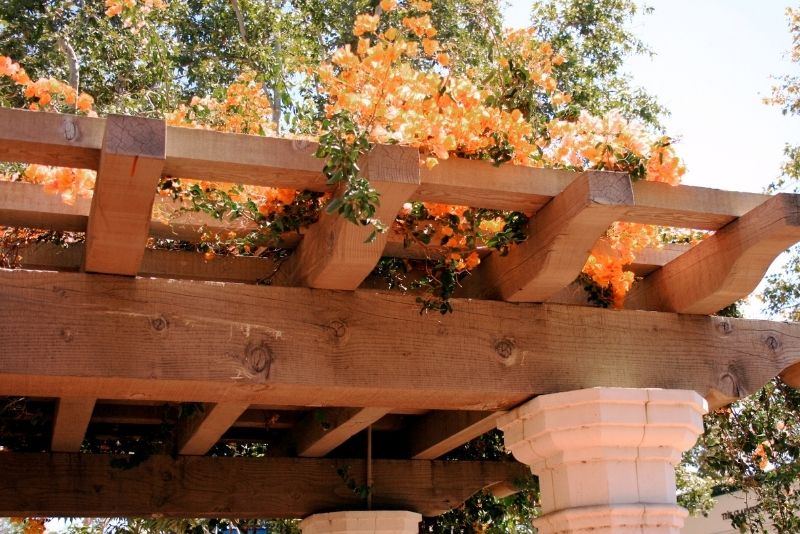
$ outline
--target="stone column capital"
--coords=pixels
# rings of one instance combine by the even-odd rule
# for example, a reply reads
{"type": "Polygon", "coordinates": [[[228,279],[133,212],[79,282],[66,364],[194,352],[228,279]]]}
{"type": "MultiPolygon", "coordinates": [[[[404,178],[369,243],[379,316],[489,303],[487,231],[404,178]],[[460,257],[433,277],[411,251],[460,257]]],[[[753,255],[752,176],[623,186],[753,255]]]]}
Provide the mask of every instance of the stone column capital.
{"type": "Polygon", "coordinates": [[[703,430],[702,416],[708,410],[705,400],[694,391],[650,389],[610,388],[593,388],[540,396],[498,418],[498,428],[504,432],[506,448],[521,462],[529,465],[540,481],[543,517],[535,522],[541,534],[587,532],[593,528],[601,532],[619,532],[678,533],[686,513],[676,503],[674,466],[680,461],[682,452],[691,448],[703,430]]]}

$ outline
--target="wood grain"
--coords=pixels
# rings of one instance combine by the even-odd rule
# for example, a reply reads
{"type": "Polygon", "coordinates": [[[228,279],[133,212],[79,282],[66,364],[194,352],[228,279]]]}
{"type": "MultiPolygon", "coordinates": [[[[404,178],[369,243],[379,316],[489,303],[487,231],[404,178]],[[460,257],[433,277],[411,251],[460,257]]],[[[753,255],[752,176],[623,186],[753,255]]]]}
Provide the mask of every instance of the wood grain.
{"type": "Polygon", "coordinates": [[[112,274],[135,275],[139,270],[149,232],[154,197],[165,159],[165,126],[163,121],[115,115],[106,118],[106,127],[97,178],[86,233],[86,243],[84,265],[86,271],[112,274]]]}
{"type": "Polygon", "coordinates": [[[63,397],[57,400],[51,443],[51,449],[55,452],[78,452],[83,442],[95,405],[96,399],[84,397],[63,397]]]}
{"type": "MultiPolygon", "coordinates": [[[[111,468],[108,455],[70,454],[0,453],[0,471],[4,475],[0,490],[0,516],[45,517],[95,517],[146,516],[172,517],[301,518],[315,513],[366,508],[366,503],[346,484],[363,485],[365,480],[365,461],[358,459],[323,459],[184,457],[154,456],[132,469],[111,468]]],[[[416,511],[428,516],[437,515],[457,506],[484,487],[523,480],[530,475],[527,466],[513,462],[442,462],[395,460],[374,460],[372,507],[416,511]]]]}
{"type": "Polygon", "coordinates": [[[187,455],[204,455],[217,443],[225,432],[233,425],[250,405],[246,403],[230,402],[221,402],[207,405],[200,411],[181,421],[175,429],[175,449],[178,454],[187,455]]]}
{"type": "MultiPolygon", "coordinates": [[[[374,227],[356,225],[340,216],[324,213],[318,222],[310,227],[305,233],[301,243],[272,279],[276,285],[304,286],[316,288],[352,290],[357,288],[374,268],[382,255],[390,233],[379,233],[373,241],[366,242],[374,227]]],[[[419,184],[419,158],[417,149],[398,146],[375,146],[368,155],[362,173],[369,179],[371,186],[380,193],[380,203],[375,216],[385,224],[391,224],[404,204],[419,184]]]]}
{"type": "Polygon", "coordinates": [[[409,455],[412,459],[423,460],[433,460],[496,428],[496,418],[506,412],[456,411],[433,411],[417,420],[407,433],[409,445],[409,455]]]}
{"type": "Polygon", "coordinates": [[[592,247],[625,208],[633,204],[633,194],[629,177],[621,173],[588,172],[580,175],[560,194],[532,217],[527,229],[528,239],[511,249],[507,256],[492,255],[483,260],[476,272],[465,280],[460,296],[478,298],[494,298],[517,302],[543,302],[571,283],[579,275],[592,247]]]}
{"type": "Polygon", "coordinates": [[[289,446],[299,457],[323,457],[348,439],[377,421],[390,411],[386,408],[336,408],[312,410],[297,426],[292,432],[289,446]]]}
{"type": "Polygon", "coordinates": [[[167,157],[163,174],[171,176],[275,187],[321,191],[327,189],[322,171],[325,161],[313,156],[318,144],[310,141],[226,133],[177,127],[167,127],[167,157]]]}
{"type": "Polygon", "coordinates": [[[785,250],[800,240],[800,195],[783,193],[771,198],[644,279],[635,285],[625,301],[625,306],[632,309],[646,309],[694,314],[711,314],[748,295],[754,290],[773,261],[785,250]]]}
{"type": "Polygon", "coordinates": [[[187,281],[17,270],[0,272],[0,319],[6,326],[0,333],[0,394],[43,397],[86,396],[107,399],[189,402],[241,402],[272,405],[481,410],[509,409],[535,395],[597,386],[652,387],[695,390],[706,396],[718,391],[717,405],[754,392],[766,382],[800,360],[800,325],[652,312],[606,310],[559,305],[514,304],[492,301],[454,300],[455,313],[447,316],[421,316],[415,297],[367,291],[346,292],[187,281]]]}
{"type": "Polygon", "coordinates": [[[106,119],[4,108],[0,108],[0,161],[24,162],[95,170],[99,167],[100,151],[103,140],[106,119]]]}

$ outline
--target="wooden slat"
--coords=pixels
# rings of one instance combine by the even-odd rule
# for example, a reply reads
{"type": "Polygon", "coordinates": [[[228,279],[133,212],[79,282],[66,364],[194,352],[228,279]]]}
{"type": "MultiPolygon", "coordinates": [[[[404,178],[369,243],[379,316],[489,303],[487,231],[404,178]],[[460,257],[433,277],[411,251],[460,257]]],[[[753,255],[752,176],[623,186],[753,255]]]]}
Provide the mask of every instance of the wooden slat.
{"type": "Polygon", "coordinates": [[[576,173],[569,171],[536,168],[512,165],[495,166],[491,162],[452,158],[442,161],[431,169],[422,168],[420,172],[421,184],[413,196],[414,200],[469,206],[476,206],[532,213],[537,211],[551,199],[565,189],[576,178],[576,173]]]}
{"type": "Polygon", "coordinates": [[[165,156],[165,123],[157,120],[114,115],[107,117],[99,168],[87,226],[84,266],[86,271],[134,276],[139,270],[149,232],[154,195],[163,168],[165,156]]]}
{"type": "MultiPolygon", "coordinates": [[[[315,513],[360,508],[366,504],[347,484],[364,485],[366,462],[360,459],[230,458],[153,456],[132,469],[113,468],[107,455],[67,454],[1,453],[0,468],[4,482],[0,486],[0,516],[45,517],[67,516],[114,517],[146,516],[171,517],[301,518],[315,513]]],[[[435,516],[457,506],[483,487],[522,480],[529,476],[526,466],[513,462],[442,462],[395,460],[374,460],[372,503],[377,509],[403,509],[435,516]]]]}
{"type": "Polygon", "coordinates": [[[0,395],[49,397],[86,396],[107,399],[189,402],[237,402],[274,405],[480,410],[508,409],[535,395],[597,386],[652,387],[695,390],[709,397],[717,391],[716,405],[755,391],[767,381],[800,360],[800,325],[652,312],[608,310],[558,305],[513,304],[493,301],[453,300],[455,314],[433,318],[420,314],[415,297],[368,291],[347,292],[94,275],[0,270],[0,364],[0,395]]]}
{"type": "Polygon", "coordinates": [[[527,229],[528,239],[511,250],[507,256],[492,255],[485,259],[477,271],[464,282],[463,295],[480,298],[496,298],[517,302],[542,302],[570,284],[580,273],[592,247],[625,208],[634,202],[630,180],[627,175],[619,173],[588,172],[582,174],[568,187],[537,213],[531,220],[527,229]]]}
{"type": "MultiPolygon", "coordinates": [[[[305,233],[303,240],[294,253],[284,264],[273,279],[273,284],[332,289],[356,289],[374,268],[381,256],[388,240],[388,233],[378,234],[373,242],[365,242],[373,230],[371,226],[358,226],[337,215],[323,214],[318,222],[305,233]]],[[[404,204],[419,184],[419,158],[417,149],[397,146],[375,146],[368,155],[363,172],[373,186],[380,194],[380,203],[375,215],[385,224],[391,224],[404,204]]]]}
{"type": "Polygon", "coordinates": [[[313,156],[318,144],[310,141],[224,133],[205,130],[167,127],[167,159],[164,169],[165,175],[172,176],[295,189],[306,189],[320,191],[328,190],[322,171],[325,161],[313,156]]]}
{"type": "Polygon", "coordinates": [[[22,162],[90,169],[97,169],[99,165],[101,147],[106,119],[14,109],[0,108],[0,161],[22,162]]]}
{"type": "Polygon", "coordinates": [[[322,409],[314,410],[305,417],[292,432],[291,442],[297,455],[303,457],[323,457],[348,439],[377,421],[390,411],[386,408],[337,408],[335,409],[322,409]]]}
{"type": "Polygon", "coordinates": [[[491,430],[496,429],[496,418],[506,412],[491,412],[469,411],[454,412],[446,411],[434,411],[420,418],[407,432],[409,443],[409,455],[412,459],[425,460],[433,460],[470,441],[491,430]]]}
{"type": "Polygon", "coordinates": [[[204,406],[203,410],[180,422],[175,431],[175,448],[178,454],[187,455],[205,455],[222,436],[248,408],[249,404],[233,402],[222,402],[204,406]]]}
{"type": "Polygon", "coordinates": [[[63,397],[57,400],[51,444],[51,449],[55,452],[75,452],[79,451],[94,409],[96,399],[84,397],[63,397]]]}
{"type": "MultiPolygon", "coordinates": [[[[318,144],[307,141],[232,134],[193,129],[169,127],[164,172],[169,175],[267,186],[317,190],[327,190],[321,171],[324,162],[312,156],[318,144]]],[[[523,211],[534,213],[566,188],[575,178],[574,172],[507,165],[496,167],[487,162],[450,158],[430,170],[422,169],[419,187],[410,196],[417,200],[523,211]]],[[[7,109],[0,110],[0,134],[0,160],[39,163],[97,169],[105,119],[7,109]]],[[[762,195],[683,186],[674,187],[650,182],[637,182],[634,186],[636,202],[622,217],[625,221],[714,230],[749,211],[765,199],[762,195]]]]}
{"type": "Polygon", "coordinates": [[[85,231],[92,200],[84,198],[77,198],[74,204],[65,204],[59,195],[45,193],[41,186],[27,183],[11,182],[0,181],[0,225],[68,231],[85,231]]]}
{"type": "Polygon", "coordinates": [[[722,229],[715,234],[636,284],[626,299],[625,306],[634,309],[647,309],[695,314],[708,314],[713,313],[746,296],[753,291],[774,259],[785,250],[800,240],[800,195],[779,194],[722,229]]]}
{"type": "Polygon", "coordinates": [[[628,210],[621,220],[647,224],[704,230],[718,230],[736,218],[743,215],[767,200],[769,196],[761,194],[727,191],[701,187],[683,186],[674,186],[656,182],[638,181],[633,184],[635,205],[628,210]]]}

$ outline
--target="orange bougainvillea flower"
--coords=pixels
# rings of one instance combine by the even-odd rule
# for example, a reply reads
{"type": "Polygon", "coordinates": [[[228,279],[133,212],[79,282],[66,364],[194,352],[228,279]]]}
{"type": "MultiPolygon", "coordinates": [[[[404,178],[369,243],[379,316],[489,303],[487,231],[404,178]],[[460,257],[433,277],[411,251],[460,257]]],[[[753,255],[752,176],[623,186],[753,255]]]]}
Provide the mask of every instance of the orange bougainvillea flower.
{"type": "Polygon", "coordinates": [[[380,17],[376,15],[361,14],[357,16],[354,26],[353,32],[355,36],[360,36],[366,33],[370,33],[375,32],[379,23],[380,17]]]}

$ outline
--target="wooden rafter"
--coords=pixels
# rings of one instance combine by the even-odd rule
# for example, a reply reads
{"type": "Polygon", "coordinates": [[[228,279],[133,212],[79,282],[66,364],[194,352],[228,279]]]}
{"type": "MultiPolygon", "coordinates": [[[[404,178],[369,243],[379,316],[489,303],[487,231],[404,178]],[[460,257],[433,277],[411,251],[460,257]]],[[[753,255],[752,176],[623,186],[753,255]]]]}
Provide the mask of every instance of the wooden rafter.
{"type": "MultiPolygon", "coordinates": [[[[352,459],[335,460],[282,458],[231,458],[154,456],[132,469],[112,468],[108,455],[1,453],[0,468],[4,482],[0,486],[0,516],[71,516],[111,517],[128,516],[273,518],[300,518],[315,513],[362,507],[366,504],[351,487],[365,484],[365,461],[352,459]]],[[[442,462],[395,460],[374,460],[372,505],[384,509],[406,509],[428,515],[438,515],[456,506],[484,487],[500,484],[511,484],[526,477],[528,468],[513,462],[442,462]]]]}
{"type": "Polygon", "coordinates": [[[633,193],[629,177],[623,173],[587,172],[581,174],[561,193],[534,215],[527,228],[528,240],[513,248],[507,256],[493,255],[485,259],[475,276],[468,278],[464,285],[464,296],[491,298],[520,302],[543,302],[569,284],[578,276],[594,244],[627,207],[633,204],[633,193]]]}
{"type": "MultiPolygon", "coordinates": [[[[278,285],[296,285],[329,289],[356,289],[374,268],[381,256],[388,240],[388,233],[378,233],[371,242],[366,242],[375,228],[355,224],[338,215],[325,213],[305,234],[303,240],[296,250],[275,275],[274,283],[278,285]]],[[[419,184],[419,155],[416,149],[398,146],[376,146],[367,157],[364,172],[371,184],[381,195],[376,217],[385,224],[391,224],[404,204],[419,184]]]]}
{"type": "Polygon", "coordinates": [[[785,250],[800,240],[800,195],[783,193],[773,197],[722,229],[692,249],[674,259],[636,285],[626,299],[626,307],[634,309],[645,309],[695,314],[708,314],[713,313],[738,300],[745,297],[753,291],[774,259],[785,250]]]}
{"type": "Polygon", "coordinates": [[[436,459],[458,447],[496,428],[496,419],[505,412],[462,411],[460,412],[434,411],[422,417],[408,432],[409,449],[410,457],[414,459],[427,460],[436,459]]]}
{"type": "Polygon", "coordinates": [[[570,306],[455,300],[456,314],[435,319],[419,315],[415,297],[367,291],[346,292],[152,279],[133,279],[75,273],[0,271],[0,319],[8,326],[0,332],[0,395],[62,396],[87,395],[99,398],[200,402],[229,401],[277,405],[382,406],[390,408],[493,410],[511,407],[535,395],[595,386],[658,387],[696,390],[708,396],[716,406],[753,391],[800,359],[800,325],[648,312],[603,310],[570,306]],[[33,325],[38,325],[35,344],[25,334],[33,325]],[[398,337],[398,331],[415,333],[398,337]]]}
{"type": "Polygon", "coordinates": [[[51,449],[55,452],[75,452],[79,451],[92,415],[96,400],[95,398],[79,397],[63,397],[57,400],[51,443],[51,449]]]}
{"type": "Polygon", "coordinates": [[[377,421],[390,411],[385,408],[371,408],[345,408],[312,410],[293,430],[289,445],[299,457],[323,457],[348,439],[377,421]]]}
{"type": "Polygon", "coordinates": [[[107,118],[102,150],[86,233],[86,246],[84,266],[87,271],[113,274],[134,275],[138,273],[149,231],[154,194],[162,172],[165,158],[165,123],[159,120],[113,115],[107,118]]]}
{"type": "Polygon", "coordinates": [[[246,410],[250,404],[235,402],[221,402],[207,405],[200,411],[181,421],[175,431],[175,449],[178,454],[189,455],[205,455],[246,410]]]}

